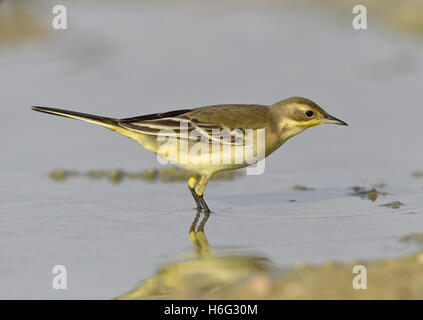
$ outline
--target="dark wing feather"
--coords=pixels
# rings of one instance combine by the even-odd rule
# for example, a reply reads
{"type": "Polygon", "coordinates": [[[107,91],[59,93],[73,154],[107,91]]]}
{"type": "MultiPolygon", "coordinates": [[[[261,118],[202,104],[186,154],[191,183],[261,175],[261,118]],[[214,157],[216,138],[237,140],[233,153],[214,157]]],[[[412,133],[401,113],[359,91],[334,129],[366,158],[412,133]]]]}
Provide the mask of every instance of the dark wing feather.
{"type": "Polygon", "coordinates": [[[136,117],[118,120],[120,126],[148,135],[163,136],[175,136],[181,139],[188,139],[187,135],[181,135],[181,126],[187,129],[189,136],[194,130],[196,134],[204,137],[211,141],[218,141],[221,143],[238,144],[243,142],[245,138],[245,130],[250,129],[254,130],[268,127],[269,112],[267,106],[257,105],[217,105],[191,109],[179,110],[136,117]],[[217,131],[220,135],[215,135],[217,131]]]}

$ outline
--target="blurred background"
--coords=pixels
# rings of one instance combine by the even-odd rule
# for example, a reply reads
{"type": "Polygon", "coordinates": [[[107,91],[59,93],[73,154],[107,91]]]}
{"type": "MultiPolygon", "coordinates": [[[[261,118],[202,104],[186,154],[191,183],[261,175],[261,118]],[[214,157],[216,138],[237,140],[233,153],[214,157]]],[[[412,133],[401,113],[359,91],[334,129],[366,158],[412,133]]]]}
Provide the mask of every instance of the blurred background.
{"type": "Polygon", "coordinates": [[[143,1],[71,0],[56,1],[2,0],[0,4],[0,133],[1,137],[0,196],[0,298],[97,298],[102,299],[120,296],[167,264],[199,257],[188,237],[191,224],[196,215],[191,197],[184,183],[127,179],[115,185],[102,180],[76,178],[58,182],[49,178],[49,172],[59,168],[82,171],[117,168],[130,172],[159,167],[155,156],[129,140],[90,124],[39,114],[29,110],[32,105],[49,106],[119,118],[221,103],[249,103],[270,104],[294,95],[310,98],[331,114],[349,123],[349,127],[324,126],[313,128],[292,139],[266,160],[266,172],[260,176],[237,177],[228,181],[212,181],[207,188],[208,203],[215,211],[207,221],[207,237],[216,252],[232,259],[226,264],[238,270],[238,256],[255,264],[240,276],[228,276],[237,283],[258,269],[269,275],[267,267],[257,266],[257,257],[262,257],[278,268],[333,260],[344,262],[360,259],[393,258],[416,251],[419,245],[401,242],[401,236],[422,231],[423,152],[422,147],[423,3],[417,0],[391,1],[252,1],[143,1]],[[56,291],[51,286],[53,265],[66,265],[68,273],[68,289],[56,291]],[[357,3],[367,7],[367,30],[354,30],[352,9],[357,3]],[[67,8],[67,30],[54,30],[52,9],[59,3],[67,8]],[[396,209],[385,205],[398,200],[402,205],[396,209]]]}

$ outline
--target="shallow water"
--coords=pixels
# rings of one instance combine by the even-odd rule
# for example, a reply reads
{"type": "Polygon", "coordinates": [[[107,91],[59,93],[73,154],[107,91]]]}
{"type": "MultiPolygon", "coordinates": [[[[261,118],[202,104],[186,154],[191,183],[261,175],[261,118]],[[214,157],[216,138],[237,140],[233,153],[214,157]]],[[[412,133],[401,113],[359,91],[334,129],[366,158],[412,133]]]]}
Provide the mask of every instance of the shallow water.
{"type": "MultiPolygon", "coordinates": [[[[370,259],[398,256],[415,250],[416,246],[402,243],[398,238],[411,232],[420,232],[423,224],[423,179],[412,178],[411,171],[423,168],[421,91],[423,53],[421,41],[371,23],[367,31],[352,30],[350,19],[316,7],[236,2],[161,4],[131,2],[127,4],[64,1],[70,14],[68,31],[53,32],[30,43],[3,47],[0,52],[1,121],[0,246],[0,298],[112,298],[124,293],[155,272],[162,264],[180,258],[180,252],[190,253],[193,247],[187,233],[195,214],[194,203],[184,183],[165,183],[126,180],[116,186],[104,180],[72,179],[58,183],[49,179],[48,172],[57,167],[83,170],[119,167],[129,170],[139,170],[158,165],[156,157],[127,139],[90,124],[31,112],[31,105],[56,106],[105,116],[126,117],[174,109],[221,103],[254,103],[269,104],[292,95],[301,95],[313,99],[330,113],[349,123],[349,127],[323,126],[310,129],[290,141],[266,160],[266,172],[260,176],[248,176],[229,181],[213,181],[207,187],[206,198],[214,213],[206,224],[207,238],[215,250],[233,250],[264,256],[280,267],[307,261],[370,259]],[[352,185],[369,187],[383,181],[387,194],[374,202],[352,195],[352,185]],[[58,264],[66,265],[68,273],[68,290],[52,290],[52,267],[58,264]],[[379,206],[395,200],[406,204],[398,209],[379,206]],[[292,190],[294,184],[315,188],[310,191],[292,190]]],[[[46,1],[46,10],[39,9],[39,20],[50,22],[50,7],[46,1]]]]}

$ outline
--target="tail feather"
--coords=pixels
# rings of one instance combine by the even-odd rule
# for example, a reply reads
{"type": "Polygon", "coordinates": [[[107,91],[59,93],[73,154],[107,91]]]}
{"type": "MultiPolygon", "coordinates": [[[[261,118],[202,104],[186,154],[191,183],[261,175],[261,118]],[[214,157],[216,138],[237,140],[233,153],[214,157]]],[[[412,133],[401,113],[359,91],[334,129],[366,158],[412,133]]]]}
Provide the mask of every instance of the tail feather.
{"type": "Polygon", "coordinates": [[[118,120],[113,118],[104,117],[88,114],[72,111],[54,108],[45,107],[37,106],[33,106],[32,110],[56,115],[76,119],[86,121],[100,125],[109,129],[114,130],[119,127],[118,120]]]}

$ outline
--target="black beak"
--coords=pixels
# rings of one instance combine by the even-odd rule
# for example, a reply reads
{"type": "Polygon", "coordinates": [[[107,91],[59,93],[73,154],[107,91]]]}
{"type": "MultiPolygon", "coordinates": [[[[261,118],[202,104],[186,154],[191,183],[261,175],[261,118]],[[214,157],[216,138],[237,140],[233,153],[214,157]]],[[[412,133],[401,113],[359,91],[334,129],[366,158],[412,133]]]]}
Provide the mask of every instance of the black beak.
{"type": "Polygon", "coordinates": [[[325,123],[330,124],[334,124],[347,126],[349,125],[345,122],[330,115],[327,115],[325,118],[325,123]]]}

